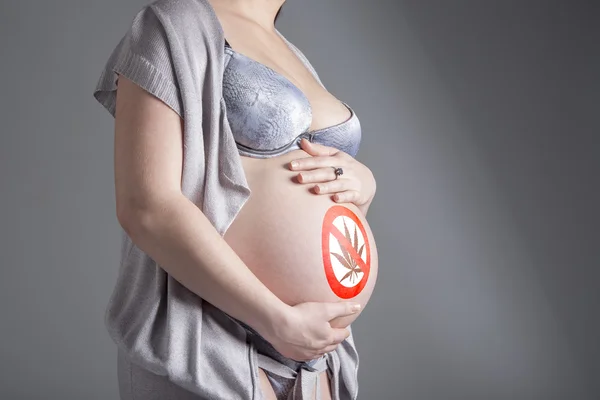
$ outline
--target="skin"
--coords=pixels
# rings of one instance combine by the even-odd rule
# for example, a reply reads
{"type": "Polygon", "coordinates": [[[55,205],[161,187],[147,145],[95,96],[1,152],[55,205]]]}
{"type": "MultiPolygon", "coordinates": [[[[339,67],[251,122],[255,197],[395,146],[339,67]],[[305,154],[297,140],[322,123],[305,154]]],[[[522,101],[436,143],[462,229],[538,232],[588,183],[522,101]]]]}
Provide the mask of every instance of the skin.
{"type": "Polygon", "coordinates": [[[307,139],[301,139],[301,148],[311,156],[290,161],[289,168],[294,171],[300,171],[297,176],[297,181],[302,184],[314,184],[313,188],[314,194],[325,195],[331,195],[332,200],[341,203],[354,203],[365,216],[375,194],[376,184],[374,177],[370,169],[346,153],[335,148],[309,142],[307,139]],[[331,166],[342,167],[344,172],[338,178],[331,166]]]}
{"type": "MultiPolygon", "coordinates": [[[[376,280],[378,266],[377,249],[368,222],[354,203],[339,204],[344,208],[350,210],[361,220],[372,245],[370,253],[373,268],[364,289],[358,296],[348,299],[339,298],[331,288],[325,276],[325,260],[331,258],[322,252],[324,218],[329,209],[337,205],[329,196],[312,193],[312,184],[295,183],[298,172],[289,170],[288,166],[291,161],[300,157],[309,157],[303,150],[295,150],[281,156],[262,159],[247,157],[240,158],[252,194],[223,237],[257,277],[279,298],[287,304],[293,305],[308,301],[326,302],[333,301],[351,301],[360,303],[363,308],[367,305],[376,280]]],[[[360,314],[331,321],[332,326],[345,327],[352,323],[360,314]]]]}
{"type": "MultiPolygon", "coordinates": [[[[254,275],[225,241],[198,207],[181,193],[183,155],[182,148],[183,120],[167,105],[126,78],[119,75],[116,105],[114,155],[116,204],[118,221],[137,246],[152,257],[164,270],[190,290],[230,315],[252,326],[283,355],[300,361],[313,359],[336,348],[350,333],[344,328],[332,327],[329,321],[356,313],[352,303],[326,303],[308,302],[290,306],[281,301],[254,275]]],[[[233,48],[278,71],[297,85],[307,96],[313,108],[313,129],[333,125],[349,117],[348,109],[322,87],[275,32],[273,19],[282,2],[278,0],[211,0],[212,4],[220,19],[229,42],[233,48]]],[[[326,185],[314,195],[352,196],[356,205],[365,213],[374,195],[375,182],[367,168],[331,148],[307,144],[303,145],[309,157],[298,158],[302,185],[326,185]],[[345,174],[337,180],[330,165],[343,166],[345,174]]],[[[269,382],[260,369],[261,387],[267,395],[273,395],[269,382]]],[[[321,377],[324,399],[330,398],[329,383],[325,372],[321,377]]]]}

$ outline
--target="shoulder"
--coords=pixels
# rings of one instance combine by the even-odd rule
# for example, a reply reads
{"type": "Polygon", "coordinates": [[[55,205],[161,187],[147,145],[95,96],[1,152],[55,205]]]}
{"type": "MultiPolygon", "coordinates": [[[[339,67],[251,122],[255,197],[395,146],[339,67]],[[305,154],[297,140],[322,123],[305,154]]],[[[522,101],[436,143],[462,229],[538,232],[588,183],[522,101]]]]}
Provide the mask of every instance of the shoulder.
{"type": "Polygon", "coordinates": [[[207,0],[155,0],[139,10],[133,19],[128,35],[133,42],[153,50],[156,55],[162,55],[182,60],[193,58],[198,62],[215,52],[224,40],[222,29],[214,11],[207,0]]]}
{"type": "Polygon", "coordinates": [[[192,73],[204,73],[209,59],[217,61],[218,57],[211,57],[219,48],[222,32],[215,15],[207,0],[155,0],[138,10],[124,36],[113,50],[103,69],[93,95],[114,115],[116,101],[117,73],[128,78],[173,108],[178,114],[182,116],[182,91],[187,90],[180,82],[192,73]]]}

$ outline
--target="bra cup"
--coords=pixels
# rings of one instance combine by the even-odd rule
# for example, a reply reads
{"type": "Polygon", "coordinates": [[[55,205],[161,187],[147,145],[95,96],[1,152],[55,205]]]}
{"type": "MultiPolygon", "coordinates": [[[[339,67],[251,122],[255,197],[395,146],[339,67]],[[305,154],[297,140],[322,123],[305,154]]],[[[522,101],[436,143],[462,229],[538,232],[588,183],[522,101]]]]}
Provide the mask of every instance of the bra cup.
{"type": "Polygon", "coordinates": [[[236,142],[253,149],[262,150],[272,150],[283,146],[291,142],[296,137],[309,129],[312,117],[310,104],[298,88],[285,78],[274,71],[248,58],[233,53],[224,71],[223,84],[223,95],[228,111],[228,120],[236,142]]]}
{"type": "Polygon", "coordinates": [[[324,130],[314,135],[312,142],[336,148],[347,153],[353,157],[356,157],[360,146],[361,138],[361,128],[359,120],[355,115],[351,119],[346,122],[324,130]]]}
{"type": "Polygon", "coordinates": [[[345,103],[352,115],[348,120],[333,126],[308,132],[312,121],[312,109],[309,101],[302,91],[287,78],[274,70],[226,46],[223,82],[223,101],[226,107],[227,120],[240,155],[261,158],[275,157],[300,148],[300,138],[305,137],[312,142],[339,149],[355,158],[361,142],[361,128],[360,123],[353,110],[345,103]]]}

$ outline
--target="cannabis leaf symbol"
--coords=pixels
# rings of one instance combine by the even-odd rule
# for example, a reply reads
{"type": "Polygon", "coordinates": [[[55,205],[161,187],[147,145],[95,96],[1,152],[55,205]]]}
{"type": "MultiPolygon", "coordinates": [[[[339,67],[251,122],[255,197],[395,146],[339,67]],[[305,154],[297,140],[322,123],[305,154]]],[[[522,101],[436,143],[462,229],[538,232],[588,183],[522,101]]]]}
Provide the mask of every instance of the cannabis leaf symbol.
{"type": "MultiPolygon", "coordinates": [[[[340,262],[342,266],[349,270],[342,278],[340,282],[345,281],[343,280],[348,279],[352,285],[358,278],[358,273],[362,273],[361,269],[354,259],[348,252],[340,242],[340,248],[342,252],[342,255],[332,252],[330,253],[340,262]]],[[[357,228],[355,225],[354,234],[354,240],[352,240],[351,236],[344,220],[343,219],[344,229],[344,234],[346,238],[351,244],[354,249],[361,258],[364,248],[364,244],[358,248],[358,235],[357,228]]]]}

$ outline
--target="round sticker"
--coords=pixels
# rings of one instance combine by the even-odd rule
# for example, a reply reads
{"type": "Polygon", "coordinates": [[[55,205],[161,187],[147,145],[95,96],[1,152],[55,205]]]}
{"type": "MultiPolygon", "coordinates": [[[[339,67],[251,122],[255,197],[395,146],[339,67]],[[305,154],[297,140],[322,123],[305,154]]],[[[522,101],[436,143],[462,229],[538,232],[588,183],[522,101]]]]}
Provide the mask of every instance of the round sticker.
{"type": "Polygon", "coordinates": [[[349,209],[338,204],[328,209],[323,221],[322,232],[322,252],[326,277],[332,290],[338,297],[346,299],[357,296],[365,286],[370,272],[370,249],[367,234],[358,216],[349,209]]]}

